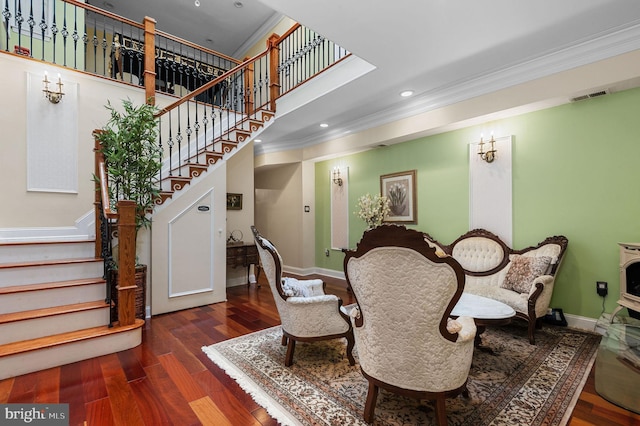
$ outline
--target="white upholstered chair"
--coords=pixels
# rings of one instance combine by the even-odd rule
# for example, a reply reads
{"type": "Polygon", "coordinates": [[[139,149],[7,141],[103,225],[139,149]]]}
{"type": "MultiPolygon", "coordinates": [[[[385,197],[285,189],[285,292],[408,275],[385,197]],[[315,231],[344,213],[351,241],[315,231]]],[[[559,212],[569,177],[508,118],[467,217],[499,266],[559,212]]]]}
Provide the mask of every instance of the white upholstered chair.
{"type": "Polygon", "coordinates": [[[476,329],[473,318],[461,317],[454,321],[449,316],[464,289],[464,274],[460,265],[450,256],[440,257],[424,240],[422,233],[394,225],[384,225],[365,232],[355,251],[346,251],[344,262],[345,275],[357,301],[357,306],[351,313],[357,350],[362,373],[370,383],[364,409],[364,420],[372,423],[379,387],[412,398],[436,400],[435,413],[439,425],[447,425],[445,399],[466,392],[466,384],[473,354],[476,329]]]}
{"type": "Polygon", "coordinates": [[[282,344],[287,346],[285,361],[286,366],[292,365],[296,341],[308,342],[340,338],[346,338],[347,342],[346,354],[350,365],[356,365],[352,353],[354,342],[353,330],[349,318],[342,309],[342,300],[336,295],[324,293],[325,284],[320,279],[300,280],[290,277],[282,277],[282,260],[275,246],[267,239],[260,235],[256,228],[251,226],[261,262],[261,266],[269,283],[281,321],[283,334],[282,344]]]}

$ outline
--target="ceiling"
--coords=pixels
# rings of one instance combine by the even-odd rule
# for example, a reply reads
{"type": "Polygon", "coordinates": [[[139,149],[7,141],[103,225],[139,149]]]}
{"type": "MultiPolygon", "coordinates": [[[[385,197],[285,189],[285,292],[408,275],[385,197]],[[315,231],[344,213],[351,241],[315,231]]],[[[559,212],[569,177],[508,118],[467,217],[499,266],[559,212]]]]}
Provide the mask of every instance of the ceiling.
{"type": "MultiPolygon", "coordinates": [[[[527,2],[508,0],[405,0],[398,2],[375,0],[324,0],[315,2],[295,0],[241,0],[243,7],[236,7],[233,0],[200,0],[200,7],[195,7],[194,0],[106,0],[112,7],[97,5],[139,22],[145,14],[157,19],[157,28],[237,58],[241,57],[252,44],[269,31],[281,16],[287,16],[334,41],[371,65],[371,71],[278,119],[261,135],[263,142],[255,147],[257,153],[309,146],[420,113],[441,109],[568,70],[580,67],[640,49],[640,4],[635,0],[541,0],[527,2]],[[414,96],[401,99],[399,92],[413,89],[414,96]],[[325,130],[318,127],[321,121],[330,125],[325,130]]],[[[627,81],[611,81],[608,90],[635,86],[640,75],[640,64],[627,74],[627,81]]],[[[583,88],[586,92],[591,89],[586,81],[583,88]]]]}
{"type": "Polygon", "coordinates": [[[257,0],[199,0],[200,7],[195,5],[195,0],[88,0],[92,5],[141,23],[146,15],[155,19],[157,29],[237,59],[258,40],[252,41],[254,36],[259,36],[271,29],[281,16],[271,8],[257,0]]]}

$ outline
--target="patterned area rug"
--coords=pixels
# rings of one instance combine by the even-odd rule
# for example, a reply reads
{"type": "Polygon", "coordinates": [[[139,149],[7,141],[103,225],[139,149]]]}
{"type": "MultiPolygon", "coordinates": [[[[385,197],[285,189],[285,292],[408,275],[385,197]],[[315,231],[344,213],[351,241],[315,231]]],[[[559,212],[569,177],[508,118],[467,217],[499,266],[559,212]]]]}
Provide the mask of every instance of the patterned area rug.
{"type": "MultiPolygon", "coordinates": [[[[600,336],[561,327],[546,326],[536,332],[536,346],[529,345],[525,327],[518,322],[509,326],[489,328],[483,335],[482,346],[492,351],[475,350],[468,385],[470,398],[459,397],[447,400],[447,417],[450,425],[566,425],[593,363],[600,336]]],[[[345,354],[345,339],[311,343],[297,343],[293,366],[284,368],[285,347],[281,346],[281,327],[275,327],[202,348],[204,352],[275,418],[283,425],[365,425],[362,416],[368,384],[362,375],[358,364],[349,367],[345,354]]],[[[375,425],[435,425],[431,402],[409,399],[381,390],[379,394],[375,414],[375,425]]]]}

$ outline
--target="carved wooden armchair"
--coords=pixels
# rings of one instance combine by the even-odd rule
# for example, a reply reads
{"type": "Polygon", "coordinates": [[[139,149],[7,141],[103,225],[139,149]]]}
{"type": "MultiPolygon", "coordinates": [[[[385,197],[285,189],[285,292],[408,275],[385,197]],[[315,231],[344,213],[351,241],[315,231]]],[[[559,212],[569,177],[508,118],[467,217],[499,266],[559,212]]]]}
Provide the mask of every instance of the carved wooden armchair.
{"type": "Polygon", "coordinates": [[[351,313],[360,365],[363,374],[370,384],[365,404],[364,418],[367,423],[372,423],[379,387],[411,398],[435,400],[435,415],[439,425],[447,425],[445,399],[466,392],[466,383],[472,359],[476,329],[473,318],[461,317],[454,321],[448,318],[464,289],[464,274],[460,265],[450,256],[440,257],[424,240],[422,233],[394,225],[384,225],[365,232],[355,251],[346,251],[344,262],[345,275],[357,301],[357,306],[351,313]]]}
{"type": "Polygon", "coordinates": [[[346,338],[347,342],[346,354],[351,365],[356,365],[352,353],[354,342],[353,330],[349,318],[342,309],[342,301],[338,296],[324,293],[325,284],[320,279],[308,280],[299,280],[289,277],[282,277],[282,260],[275,246],[268,240],[259,234],[256,228],[251,226],[261,261],[261,266],[268,280],[276,305],[281,320],[283,333],[282,344],[287,346],[285,365],[290,366],[293,362],[296,341],[310,342],[315,341],[342,338],[346,338]]]}

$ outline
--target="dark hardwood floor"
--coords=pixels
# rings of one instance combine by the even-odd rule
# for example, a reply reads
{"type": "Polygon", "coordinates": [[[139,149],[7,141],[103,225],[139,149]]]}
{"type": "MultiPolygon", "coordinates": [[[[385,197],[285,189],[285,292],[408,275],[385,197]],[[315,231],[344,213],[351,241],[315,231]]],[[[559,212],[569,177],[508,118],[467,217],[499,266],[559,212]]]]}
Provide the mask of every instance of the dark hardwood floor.
{"type": "MultiPolygon", "coordinates": [[[[229,288],[227,302],[157,316],[147,321],[143,331],[143,343],[134,349],[0,381],[0,403],[70,403],[70,425],[181,425],[277,425],[275,421],[201,351],[203,346],[279,324],[279,318],[268,286],[264,283],[259,289],[255,285],[229,288]]],[[[593,370],[568,424],[572,426],[595,425],[640,425],[640,416],[609,403],[595,393],[593,370]]],[[[327,283],[327,291],[339,295],[345,304],[353,303],[353,299],[347,291],[343,280],[322,277],[327,283]]]]}

